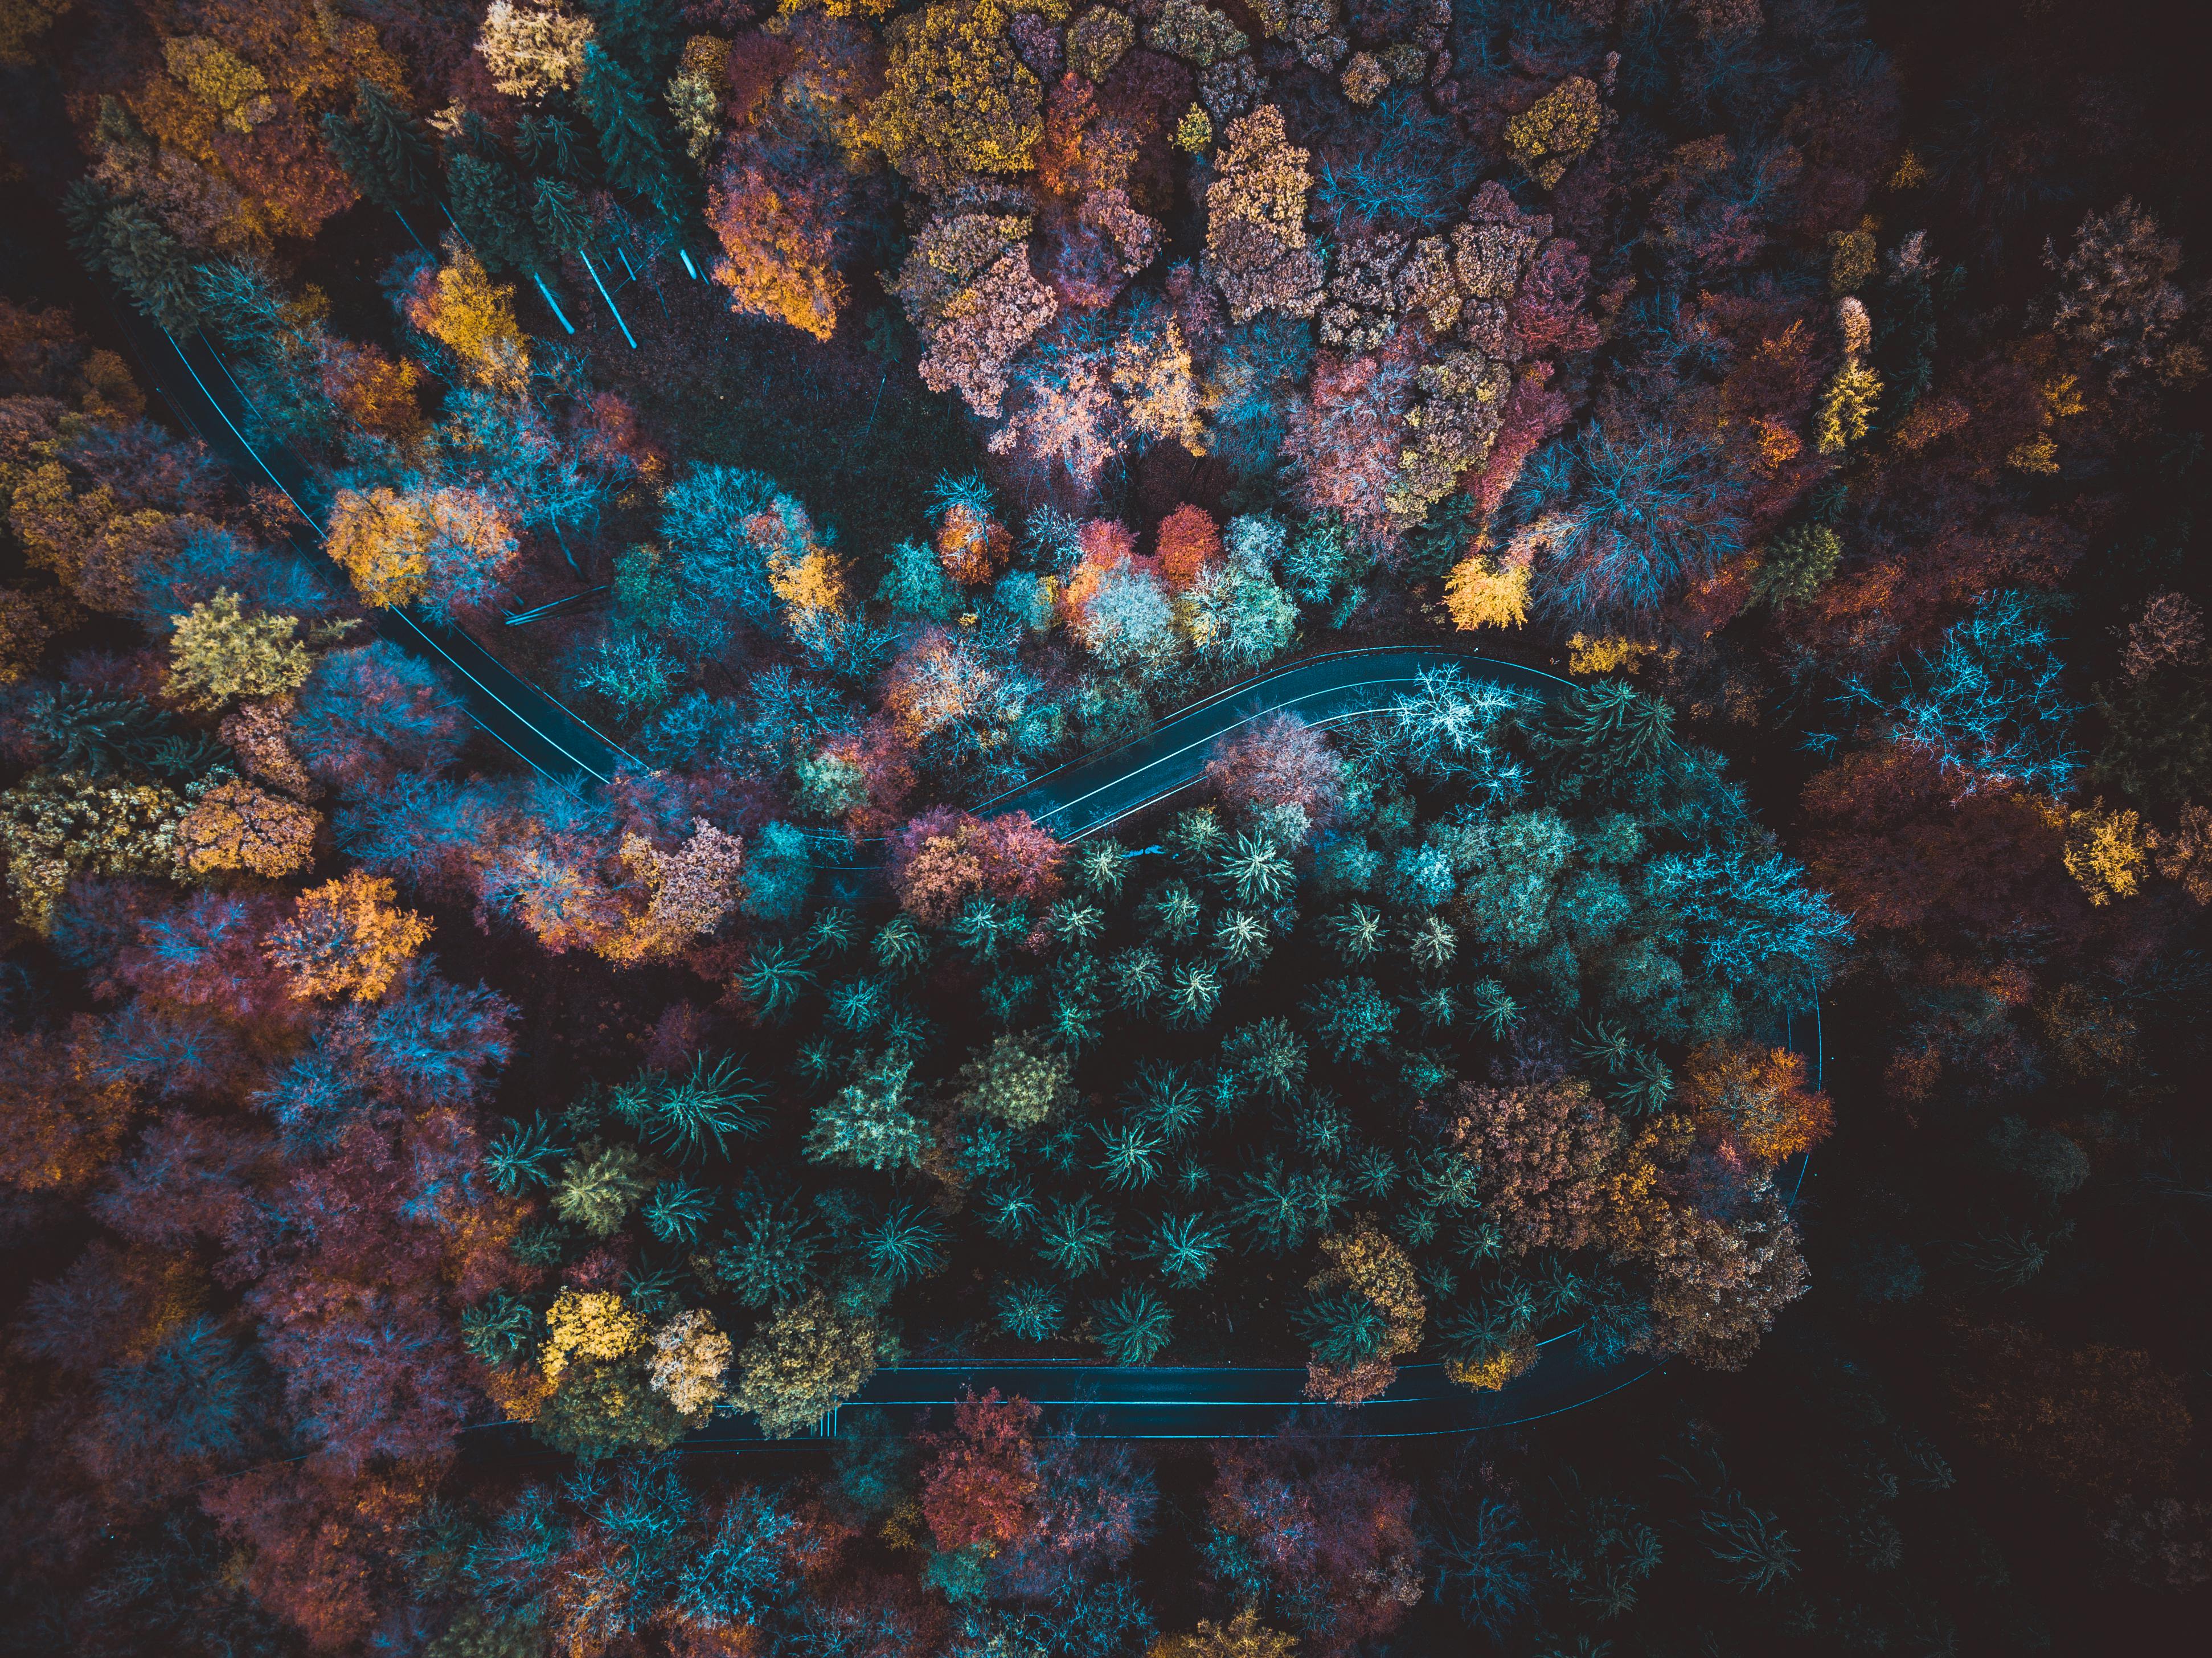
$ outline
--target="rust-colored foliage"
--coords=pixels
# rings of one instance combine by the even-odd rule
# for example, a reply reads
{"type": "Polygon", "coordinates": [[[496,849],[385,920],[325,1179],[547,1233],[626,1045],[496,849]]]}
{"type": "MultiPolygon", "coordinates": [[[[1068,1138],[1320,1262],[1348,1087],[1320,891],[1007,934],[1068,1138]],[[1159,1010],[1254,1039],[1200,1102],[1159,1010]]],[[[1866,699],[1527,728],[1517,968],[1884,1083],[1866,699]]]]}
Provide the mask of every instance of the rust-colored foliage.
{"type": "Polygon", "coordinates": [[[893,840],[890,877],[903,908],[927,925],[940,925],[950,920],[968,897],[977,895],[1040,905],[1057,893],[1065,852],[1060,842],[1020,812],[985,819],[943,806],[911,821],[893,840]]]}
{"type": "Polygon", "coordinates": [[[1832,1130],[1835,1112],[1826,1096],[1807,1086],[1804,1056],[1786,1048],[1709,1042],[1692,1052],[1680,1078],[1680,1098],[1704,1129],[1756,1166],[1769,1168],[1818,1144],[1832,1130]]]}
{"type": "Polygon", "coordinates": [[[944,1551],[981,1546],[995,1551],[1020,1541],[1032,1522],[1030,1506],[1040,1489],[1036,1448],[1032,1429],[1040,1410],[1022,1398],[1003,1399],[994,1388],[979,1398],[972,1394],[956,1407],[953,1431],[930,1438],[936,1455],[921,1475],[920,1502],[937,1546],[944,1551]]]}
{"type": "Polygon", "coordinates": [[[2105,1497],[2125,1490],[2156,1490],[2170,1483],[2191,1437],[2193,1422],[2180,1380],[2142,1352],[2095,1343],[2069,1349],[2020,1325],[1999,1325],[1966,1332],[1951,1380],[1958,1410],[1973,1437],[2037,1477],[2075,1495],[2105,1497]]]}

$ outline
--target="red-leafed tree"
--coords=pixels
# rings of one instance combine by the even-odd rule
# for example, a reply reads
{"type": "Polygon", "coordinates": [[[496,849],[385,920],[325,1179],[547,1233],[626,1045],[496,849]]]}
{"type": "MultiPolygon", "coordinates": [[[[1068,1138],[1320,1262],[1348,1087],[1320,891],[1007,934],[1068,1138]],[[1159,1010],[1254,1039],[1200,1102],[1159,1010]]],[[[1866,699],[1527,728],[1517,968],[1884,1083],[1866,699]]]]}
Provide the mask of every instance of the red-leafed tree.
{"type": "Polygon", "coordinates": [[[1206,776],[1230,805],[1246,814],[1272,807],[1290,806],[1303,811],[1315,827],[1327,827],[1341,811],[1345,786],[1345,769],[1321,732],[1294,715],[1276,714],[1220,740],[1206,768],[1206,776]]]}
{"type": "Polygon", "coordinates": [[[1280,1606],[1317,1654],[1339,1654],[1393,1629],[1423,1594],[1419,1546],[1413,1527],[1413,1490],[1396,1475],[1387,1455],[1371,1446],[1297,1430],[1267,1440],[1216,1443],[1214,1479],[1206,1513],[1213,1525],[1245,1543],[1267,1576],[1280,1606]]]}
{"type": "Polygon", "coordinates": [[[1039,1409],[1019,1397],[1004,1400],[995,1388],[981,1397],[971,1394],[957,1406],[952,1432],[928,1436],[935,1455],[921,1475],[920,1503],[937,1546],[943,1552],[980,1547],[994,1552],[1020,1540],[1034,1523],[1031,1505],[1041,1487],[1033,1428],[1039,1409]]]}

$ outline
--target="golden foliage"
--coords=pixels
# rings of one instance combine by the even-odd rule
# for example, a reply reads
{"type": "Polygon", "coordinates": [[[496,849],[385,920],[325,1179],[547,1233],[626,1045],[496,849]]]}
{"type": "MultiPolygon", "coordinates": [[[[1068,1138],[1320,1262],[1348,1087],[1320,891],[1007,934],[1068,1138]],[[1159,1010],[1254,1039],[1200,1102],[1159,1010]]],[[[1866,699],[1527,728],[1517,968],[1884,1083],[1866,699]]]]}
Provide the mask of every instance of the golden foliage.
{"type": "Polygon", "coordinates": [[[31,598],[11,589],[0,589],[0,685],[18,683],[33,671],[53,629],[40,607],[31,598]]]}
{"type": "Polygon", "coordinates": [[[1113,348],[1112,380],[1123,392],[1123,403],[1133,427],[1152,439],[1177,442],[1192,456],[1206,453],[1199,388],[1194,374],[1192,359],[1177,322],[1171,317],[1162,328],[1125,333],[1113,348]]]}
{"type": "Polygon", "coordinates": [[[276,112],[269,95],[269,82],[262,71],[210,36],[173,37],[163,43],[165,60],[170,74],[199,100],[220,112],[222,126],[243,134],[271,117],[276,112]]]}
{"type": "Polygon", "coordinates": [[[52,927],[52,906],[71,879],[79,875],[172,874],[175,869],[176,833],[187,808],[181,797],[158,784],[99,780],[72,774],[38,771],[0,795],[0,850],[6,853],[6,880],[23,925],[44,934],[52,927]]]}
{"type": "Polygon", "coordinates": [[[1069,70],[1093,82],[1103,82],[1136,40],[1136,25],[1126,12],[1102,4],[1091,7],[1071,22],[1066,33],[1066,56],[1069,70]]]}
{"type": "Polygon", "coordinates": [[[294,915],[264,942],[264,955],[290,975],[292,994],[301,999],[348,995],[366,1002],[383,995],[403,965],[415,956],[431,934],[431,925],[418,914],[396,907],[394,883],[355,868],[341,878],[306,891],[296,900],[294,915]]]}
{"type": "Polygon", "coordinates": [[[513,4],[510,0],[491,0],[476,45],[497,90],[511,98],[534,99],[553,91],[574,91],[581,80],[585,46],[595,38],[595,26],[589,18],[568,16],[556,1],[546,7],[513,4]]]}
{"type": "Polygon", "coordinates": [[[189,612],[173,616],[167,684],[171,694],[188,708],[211,712],[235,698],[285,697],[303,684],[313,665],[306,647],[295,639],[298,619],[282,614],[245,615],[239,595],[219,588],[211,598],[192,606],[189,612]]]}
{"type": "Polygon", "coordinates": [[[513,286],[494,283],[478,258],[454,235],[445,244],[446,263],[432,276],[426,272],[408,292],[402,308],[409,323],[452,352],[465,375],[475,383],[516,395],[528,384],[529,353],[512,309],[513,286]]]}
{"type": "Polygon", "coordinates": [[[1680,1080],[1681,1099],[1704,1131],[1738,1148],[1753,1163],[1770,1167],[1814,1147],[1832,1130],[1834,1109],[1826,1096],[1807,1085],[1803,1057],[1783,1048],[1763,1048],[1716,1042],[1701,1046],[1691,1054],[1680,1080]]]}
{"type": "Polygon", "coordinates": [[[1856,229],[1829,234],[1831,292],[1839,295],[1856,291],[1875,276],[1877,267],[1877,246],[1872,229],[1863,227],[1856,229]]]}
{"type": "Polygon", "coordinates": [[[1488,1357],[1479,1361],[1448,1361],[1443,1367],[1448,1379],[1459,1385],[1478,1391],[1498,1391],[1534,1367],[1540,1355],[1533,1342],[1523,1340],[1504,1345],[1488,1357]]]}
{"type": "Polygon", "coordinates": [[[1152,1646],[1146,1658],[1297,1658],[1297,1643],[1293,1636],[1273,1630],[1260,1623],[1256,1610],[1248,1607],[1224,1625],[1201,1619],[1192,1634],[1164,1636],[1152,1646]]]}
{"type": "Polygon", "coordinates": [[[200,796],[177,826],[174,836],[179,869],[191,876],[238,870],[272,878],[302,869],[311,862],[319,816],[310,808],[237,779],[216,784],[200,796]]]}
{"type": "Polygon", "coordinates": [[[884,94],[872,112],[872,137],[896,167],[915,177],[945,182],[960,173],[1017,173],[1029,169],[1042,129],[1042,89],[1035,75],[1021,63],[1006,35],[1015,8],[1003,0],[937,0],[924,9],[894,21],[885,31],[890,50],[884,94]]]}
{"type": "Polygon", "coordinates": [[[1311,317],[1321,305],[1324,274],[1322,262],[1310,247],[1304,222],[1307,197],[1312,185],[1309,150],[1290,144],[1280,109],[1267,103],[1229,124],[1215,166],[1216,178],[1206,188],[1207,238],[1205,269],[1226,301],[1231,321],[1241,325],[1266,309],[1295,317],[1311,317]]]}
{"type": "Polygon", "coordinates": [[[2094,906],[2103,907],[2115,899],[2135,896],[2149,864],[2153,840],[2134,810],[2107,811],[2100,797],[2089,807],[2075,809],[2067,815],[2064,865],[2094,906]]]}
{"type": "Polygon", "coordinates": [[[1871,369],[1854,362],[1845,364],[1826,390],[1816,418],[1816,449],[1822,454],[1835,453],[1863,437],[1882,386],[1880,377],[1871,369]]]}
{"type": "Polygon", "coordinates": [[[729,290],[732,310],[786,322],[825,342],[831,337],[849,290],[845,279],[830,263],[835,251],[836,226],[812,201],[779,185],[765,170],[747,165],[727,173],[710,190],[708,222],[721,243],[725,256],[712,267],[712,278],[729,290]]]}
{"type": "Polygon", "coordinates": [[[1444,605],[1456,629],[1470,631],[1485,626],[1518,627],[1526,622],[1530,592],[1530,567],[1523,561],[1501,561],[1491,553],[1478,551],[1458,562],[1447,575],[1444,586],[1444,605]]]}
{"type": "Polygon", "coordinates": [[[331,558],[346,570],[362,599],[375,606],[392,607],[414,603],[431,592],[434,551],[442,559],[499,569],[511,561],[517,549],[513,531],[495,502],[475,490],[446,488],[409,495],[380,485],[367,492],[341,489],[333,501],[326,546],[331,558]]]}
{"type": "Polygon", "coordinates": [[[1565,81],[1508,123],[1503,137],[1509,153],[1540,186],[1547,190],[1556,187],[1570,165],[1592,148],[1603,128],[1604,110],[1596,84],[1578,75],[1565,81]]]}
{"type": "Polygon", "coordinates": [[[1622,637],[1610,635],[1594,639],[1577,632],[1569,641],[1569,671],[1578,674],[1632,674],[1638,671],[1655,647],[1622,637]]]}
{"type": "Polygon", "coordinates": [[[712,932],[733,908],[741,895],[742,841],[696,818],[690,838],[673,853],[665,853],[641,836],[632,834],[623,841],[619,859],[647,897],[641,908],[635,905],[617,932],[593,944],[599,956],[623,966],[672,957],[690,943],[712,932]]]}
{"type": "Polygon", "coordinates": [[[580,1291],[564,1286],[546,1314],[548,1337],[540,1352],[541,1370],[548,1380],[558,1379],[573,1358],[605,1362],[617,1360],[640,1349],[646,1343],[647,1327],[643,1317],[628,1309],[619,1296],[610,1291],[580,1291]]]}
{"type": "Polygon", "coordinates": [[[358,593],[368,603],[383,608],[410,604],[428,592],[428,562],[422,544],[421,519],[413,501],[392,489],[380,485],[367,492],[340,489],[333,502],[326,544],[331,556],[347,571],[358,593]]]}
{"type": "Polygon", "coordinates": [[[0,64],[25,65],[33,62],[31,47],[74,3],[74,0],[0,0],[0,64]]]}

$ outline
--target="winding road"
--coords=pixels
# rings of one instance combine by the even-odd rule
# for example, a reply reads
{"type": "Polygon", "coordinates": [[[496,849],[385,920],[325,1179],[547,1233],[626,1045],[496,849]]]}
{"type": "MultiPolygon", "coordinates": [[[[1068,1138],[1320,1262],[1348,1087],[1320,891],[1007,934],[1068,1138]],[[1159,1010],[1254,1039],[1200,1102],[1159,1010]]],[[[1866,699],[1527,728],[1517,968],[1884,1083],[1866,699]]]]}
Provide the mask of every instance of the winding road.
{"type": "MultiPolygon", "coordinates": [[[[1139,738],[1069,762],[985,804],[989,811],[1024,811],[1065,841],[1098,834],[1200,779],[1218,739],[1272,714],[1291,713],[1319,726],[1372,713],[1418,686],[1422,673],[1447,666],[1513,690],[1548,696],[1570,683],[1528,666],[1451,650],[1386,648],[1316,654],[1231,686],[1170,716],[1139,738]]],[[[817,1432],[836,1437],[856,1406],[878,1407],[871,1422],[902,1429],[973,1391],[1024,1396],[1042,1407],[1044,1428],[1094,1437],[1147,1440],[1267,1436],[1291,1411],[1308,1407],[1304,1368],[973,1362],[906,1363],[878,1370],[848,1404],[824,1416],[817,1432]]],[[[386,635],[441,668],[472,719],[526,764],[551,779],[588,788],[639,762],[562,702],[503,666],[470,635],[411,610],[385,612],[386,635]]],[[[1381,1437],[1428,1437],[1521,1424],[1587,1404],[1627,1386],[1658,1368],[1644,1357],[1600,1364],[1585,1355],[1569,1333],[1547,1339],[1541,1363],[1499,1392],[1476,1394],[1451,1382],[1436,1363],[1402,1365],[1391,1388],[1358,1410],[1360,1431],[1381,1437]]],[[[260,422],[251,400],[204,338],[181,342],[118,306],[116,318],[155,391],[178,422],[252,481],[265,480],[289,498],[319,544],[327,525],[331,491],[304,461],[279,445],[248,437],[260,422]]],[[[769,1444],[750,1418],[723,1416],[682,1442],[686,1452],[729,1452],[769,1444]]],[[[1821,1055],[1817,1006],[1784,1035],[1808,1055],[1818,1084],[1821,1055]]],[[[478,1430],[518,1455],[534,1446],[514,1424],[478,1430]]]]}

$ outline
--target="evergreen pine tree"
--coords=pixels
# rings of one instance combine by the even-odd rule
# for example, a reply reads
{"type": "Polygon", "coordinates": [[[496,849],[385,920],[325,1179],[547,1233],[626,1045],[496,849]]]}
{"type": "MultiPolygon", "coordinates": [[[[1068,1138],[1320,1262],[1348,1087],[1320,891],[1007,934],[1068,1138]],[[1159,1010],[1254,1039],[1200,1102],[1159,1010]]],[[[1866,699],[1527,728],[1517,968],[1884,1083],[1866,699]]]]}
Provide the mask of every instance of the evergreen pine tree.
{"type": "Polygon", "coordinates": [[[357,121],[362,137],[400,203],[419,202],[429,195],[435,173],[435,155],[430,142],[411,114],[379,87],[364,78],[357,82],[357,121]]]}
{"type": "Polygon", "coordinates": [[[664,132],[659,113],[636,76],[595,41],[586,46],[580,99],[595,131],[608,182],[650,203],[664,220],[678,218],[678,192],[673,152],[664,132]]]}
{"type": "Polygon", "coordinates": [[[192,264],[184,246],[140,204],[113,197],[96,183],[80,179],[65,197],[64,210],[73,248],[89,268],[112,276],[141,311],[171,334],[188,333],[201,325],[204,313],[192,264]]]}
{"type": "Polygon", "coordinates": [[[454,217],[486,265],[495,270],[508,269],[532,271],[544,262],[514,173],[499,161],[465,152],[453,155],[447,171],[454,217]]]}
{"type": "Polygon", "coordinates": [[[541,240],[557,252],[566,252],[580,246],[589,227],[574,186],[543,178],[536,181],[531,206],[532,220],[541,240]]]}
{"type": "Polygon", "coordinates": [[[334,112],[325,114],[321,123],[326,145],[364,196],[398,214],[426,197],[434,175],[435,158],[432,147],[410,113],[371,82],[357,81],[356,116],[351,120],[334,112]]]}
{"type": "Polygon", "coordinates": [[[599,41],[613,56],[633,70],[647,84],[659,85],[672,74],[683,41],[676,23],[678,9],[666,4],[665,0],[592,0],[589,9],[599,41]]]}

